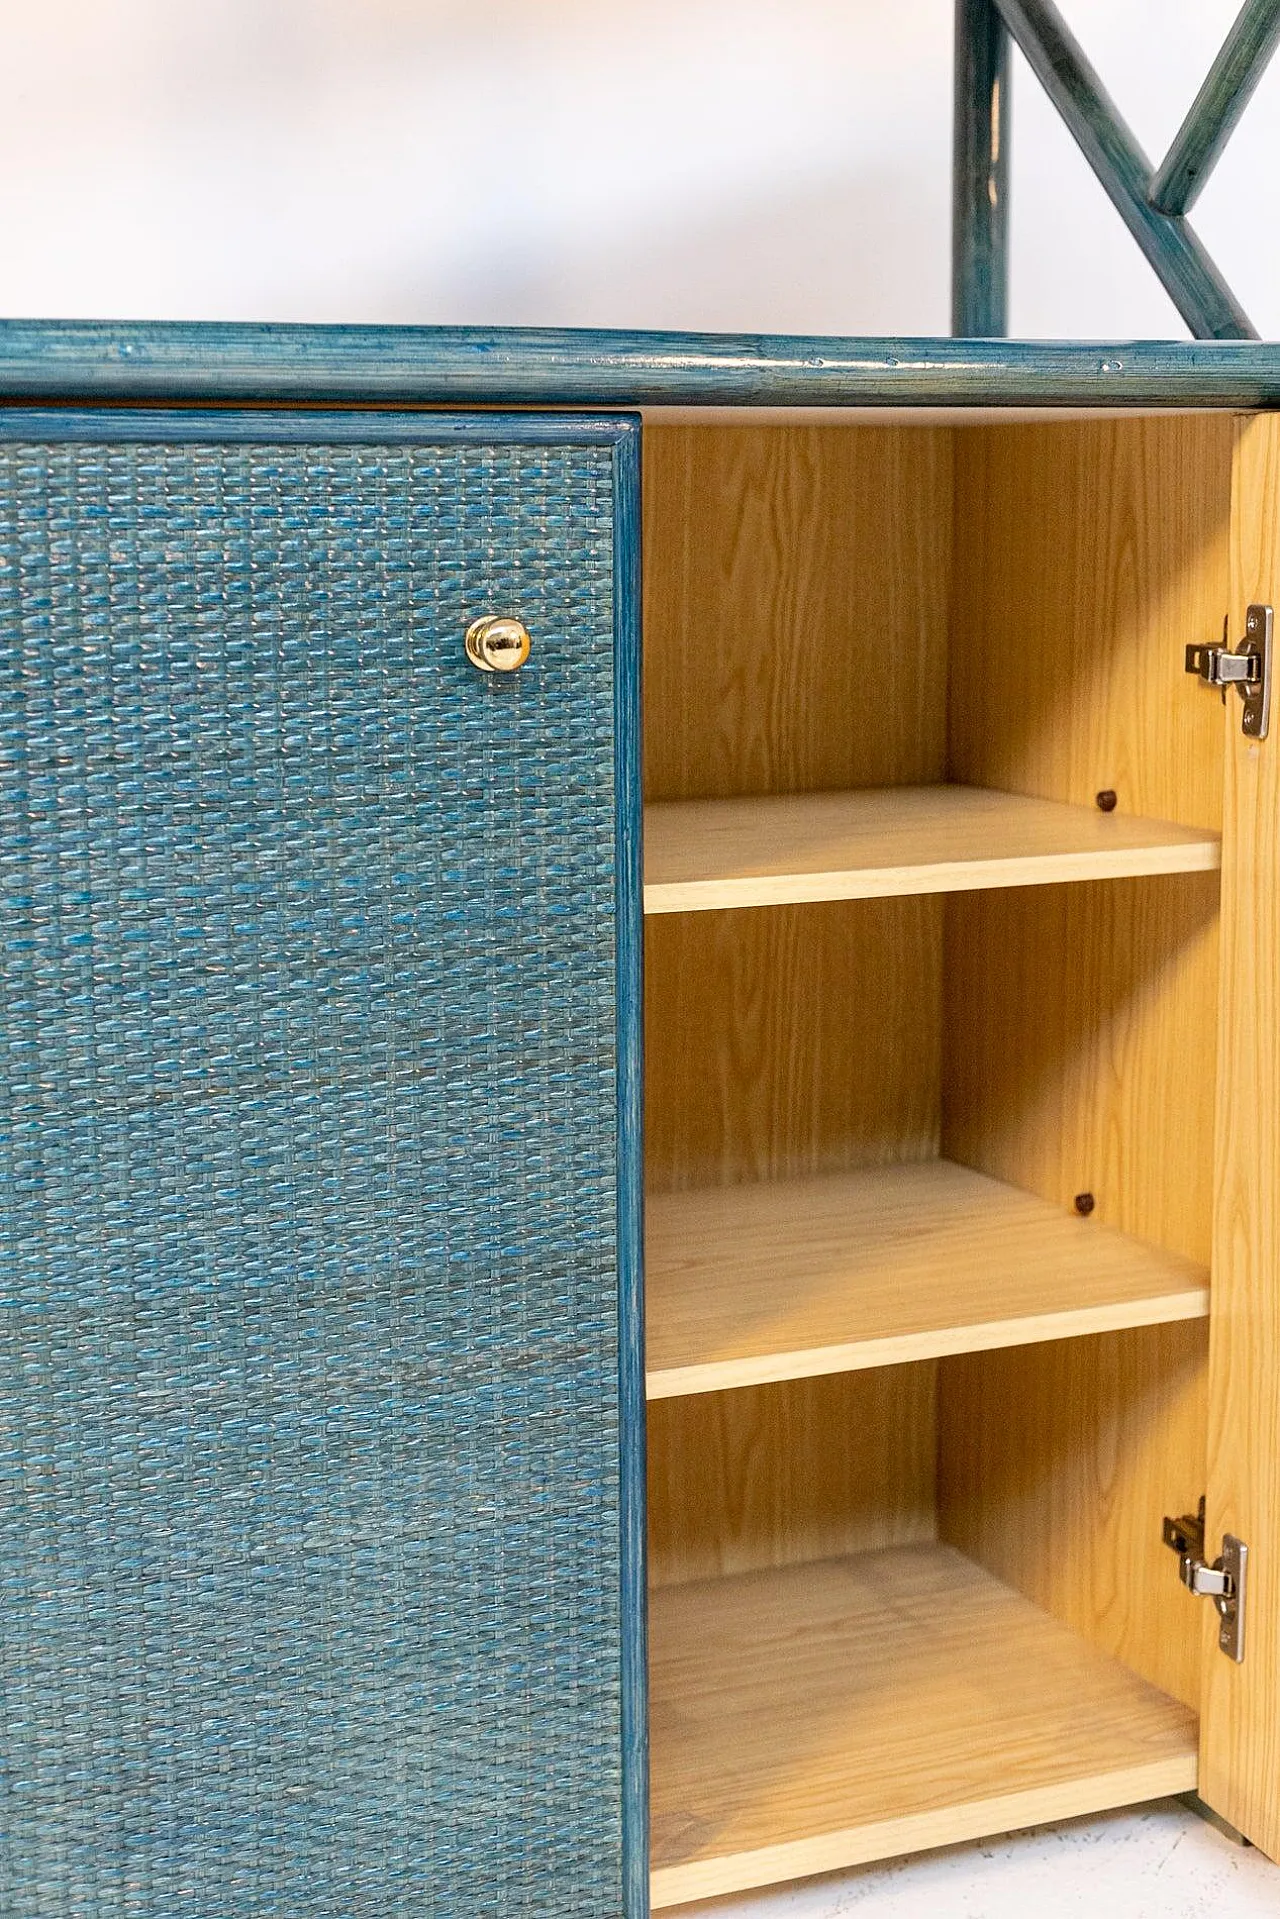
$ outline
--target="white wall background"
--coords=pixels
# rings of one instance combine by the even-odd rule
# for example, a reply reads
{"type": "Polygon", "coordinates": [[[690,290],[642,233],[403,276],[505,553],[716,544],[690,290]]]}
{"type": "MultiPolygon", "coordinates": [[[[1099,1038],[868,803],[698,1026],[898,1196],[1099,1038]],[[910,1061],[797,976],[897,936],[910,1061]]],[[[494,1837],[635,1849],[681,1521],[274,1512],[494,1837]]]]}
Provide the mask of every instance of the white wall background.
{"type": "MultiPolygon", "coordinates": [[[[10,315],[572,324],[846,332],[946,332],[952,0],[415,0],[0,0],[0,313],[10,315]]],[[[1014,84],[1012,331],[1022,336],[1184,337],[1183,327],[1031,76],[1019,65],[1014,84]]],[[[1239,0],[1065,0],[1065,12],[1148,151],[1163,153],[1233,16],[1239,0]]],[[[1194,219],[1264,337],[1280,338],[1280,60],[1263,82],[1194,219]]]]}

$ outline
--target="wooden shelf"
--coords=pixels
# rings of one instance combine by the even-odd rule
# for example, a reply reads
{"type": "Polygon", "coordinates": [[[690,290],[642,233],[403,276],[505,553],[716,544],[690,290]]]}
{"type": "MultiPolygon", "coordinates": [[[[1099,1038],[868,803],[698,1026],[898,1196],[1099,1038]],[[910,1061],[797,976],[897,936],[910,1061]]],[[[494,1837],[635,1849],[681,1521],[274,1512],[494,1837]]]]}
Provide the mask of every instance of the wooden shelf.
{"type": "Polygon", "coordinates": [[[654,1399],[1207,1316],[1210,1277],[1204,1268],[946,1160],[810,1179],[654,1196],[647,1205],[647,1391],[654,1399]]]}
{"type": "Polygon", "coordinates": [[[652,1898],[658,1908],[1192,1789],[1197,1779],[1196,1717],[946,1546],[904,1548],[656,1591],[651,1600],[652,1898]]]}
{"type": "Polygon", "coordinates": [[[958,785],[943,785],[744,799],[657,803],[646,807],[644,908],[651,914],[1007,887],[1210,870],[1221,865],[1218,835],[1120,814],[958,785]]]}

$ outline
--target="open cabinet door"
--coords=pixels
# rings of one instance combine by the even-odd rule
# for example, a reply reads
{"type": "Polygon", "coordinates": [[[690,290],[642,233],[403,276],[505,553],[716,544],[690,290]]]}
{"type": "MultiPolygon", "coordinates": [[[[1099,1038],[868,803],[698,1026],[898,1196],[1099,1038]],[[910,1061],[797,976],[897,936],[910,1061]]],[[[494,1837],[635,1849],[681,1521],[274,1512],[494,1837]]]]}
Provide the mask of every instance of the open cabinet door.
{"type": "MultiPolygon", "coordinates": [[[[1210,1370],[1210,1431],[1205,1555],[1215,1556],[1224,1533],[1236,1534],[1249,1548],[1242,1664],[1225,1657],[1217,1645],[1217,1615],[1207,1608],[1200,1770],[1200,1795],[1272,1858],[1280,1859],[1280,714],[1272,701],[1271,736],[1260,745],[1241,734],[1241,702],[1228,698],[1222,889],[1222,946],[1210,1370]]],[[[1232,518],[1232,644],[1239,642],[1248,603],[1280,603],[1280,415],[1242,420],[1235,449],[1232,518]]]]}

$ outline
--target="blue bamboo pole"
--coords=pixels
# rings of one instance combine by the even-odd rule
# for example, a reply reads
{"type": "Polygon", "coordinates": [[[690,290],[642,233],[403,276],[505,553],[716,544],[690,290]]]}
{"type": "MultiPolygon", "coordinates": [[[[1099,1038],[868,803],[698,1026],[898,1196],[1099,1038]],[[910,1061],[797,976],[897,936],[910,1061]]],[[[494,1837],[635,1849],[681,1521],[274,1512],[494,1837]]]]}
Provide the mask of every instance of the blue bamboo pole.
{"type": "Polygon", "coordinates": [[[1159,212],[1148,200],[1153,168],[1051,0],[995,0],[1010,31],[1194,336],[1200,339],[1257,339],[1256,331],[1197,236],[1181,216],[1159,212]]]}
{"type": "Polygon", "coordinates": [[[1148,196],[1152,206],[1167,215],[1185,214],[1195,201],[1221,155],[1280,40],[1280,0],[1246,0],[1151,185],[1148,196]]]}
{"type": "MultiPolygon", "coordinates": [[[[438,406],[464,430],[469,407],[630,409],[643,406],[778,407],[992,406],[1280,409],[1280,343],[1181,340],[1113,342],[720,334],[466,327],[402,327],[0,320],[0,439],[56,437],[71,404],[93,409],[101,437],[181,439],[197,405],[289,406],[299,441],[321,430],[304,403],[379,408],[438,406]],[[157,402],[182,409],[161,414],[157,402]]],[[[362,414],[340,414],[344,431],[358,436],[362,414]]],[[[258,430],[251,412],[241,422],[246,437],[258,430]]]]}
{"type": "Polygon", "coordinates": [[[1008,33],[993,0],[956,0],[954,78],[952,247],[952,334],[960,338],[1000,338],[1008,332],[1008,203],[1011,70],[1008,33]]]}

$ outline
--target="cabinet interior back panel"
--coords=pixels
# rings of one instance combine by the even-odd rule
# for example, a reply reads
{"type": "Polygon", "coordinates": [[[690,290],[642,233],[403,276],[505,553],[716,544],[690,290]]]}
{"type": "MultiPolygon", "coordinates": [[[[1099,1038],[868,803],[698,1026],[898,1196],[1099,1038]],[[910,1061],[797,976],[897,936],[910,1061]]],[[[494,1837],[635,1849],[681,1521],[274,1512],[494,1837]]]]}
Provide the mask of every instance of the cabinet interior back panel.
{"type": "MultiPolygon", "coordinates": [[[[951,557],[951,433],[942,427],[647,426],[645,436],[645,789],[650,802],[932,782],[944,776],[946,653],[951,557]]],[[[675,916],[646,927],[646,1179],[655,1192],[929,1158],[939,1150],[940,903],[911,901],[675,916]]]]}
{"type": "Polygon", "coordinates": [[[939,1149],[942,901],[936,897],[661,916],[646,923],[646,1177],[651,1191],[722,1185],[931,1158],[939,1149]]]}
{"type": "MultiPolygon", "coordinates": [[[[645,797],[678,800],[934,782],[944,776],[946,639],[951,550],[951,434],[946,428],[735,425],[645,427],[645,797]]],[[[646,924],[646,1180],[651,1191],[683,1190],[932,1158],[939,1147],[942,902],[934,898],[669,915],[646,924]]],[[[929,1365],[694,1397],[650,1408],[650,1571],[656,1586],[934,1538],[935,1367],[929,1365]]]]}
{"type": "Polygon", "coordinates": [[[656,1587],[904,1545],[928,1544],[935,1538],[936,1362],[928,1361],[888,1369],[799,1380],[652,1403],[649,1408],[650,1579],[656,1587]]]}
{"type": "Polygon", "coordinates": [[[946,632],[951,560],[951,432],[938,426],[645,426],[645,785],[647,800],[713,798],[928,782],[942,778],[945,747],[946,632]]]}

